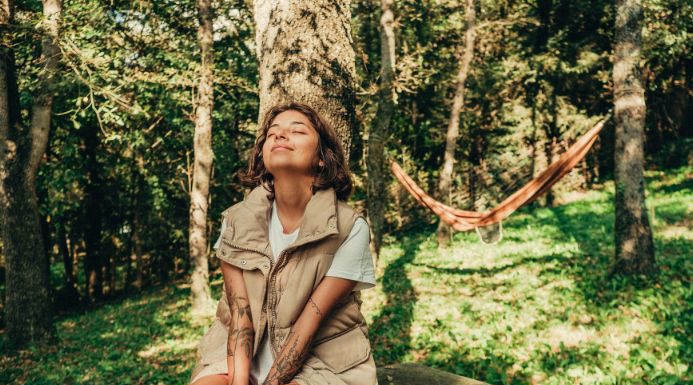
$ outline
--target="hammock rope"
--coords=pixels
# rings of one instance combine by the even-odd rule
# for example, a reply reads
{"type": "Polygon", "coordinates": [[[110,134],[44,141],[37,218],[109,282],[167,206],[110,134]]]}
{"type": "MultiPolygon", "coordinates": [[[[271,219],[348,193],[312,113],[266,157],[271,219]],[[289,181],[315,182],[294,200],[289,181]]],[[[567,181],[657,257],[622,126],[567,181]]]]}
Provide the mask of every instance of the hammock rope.
{"type": "Polygon", "coordinates": [[[469,231],[481,226],[485,226],[497,223],[506,218],[519,208],[530,203],[546,192],[582,160],[596,140],[610,114],[600,121],[568,148],[557,160],[552,163],[540,174],[503,201],[493,209],[482,212],[460,210],[446,205],[434,199],[418,186],[410,176],[406,174],[396,161],[392,161],[390,169],[398,180],[419,203],[433,211],[442,221],[458,231],[469,231]]]}

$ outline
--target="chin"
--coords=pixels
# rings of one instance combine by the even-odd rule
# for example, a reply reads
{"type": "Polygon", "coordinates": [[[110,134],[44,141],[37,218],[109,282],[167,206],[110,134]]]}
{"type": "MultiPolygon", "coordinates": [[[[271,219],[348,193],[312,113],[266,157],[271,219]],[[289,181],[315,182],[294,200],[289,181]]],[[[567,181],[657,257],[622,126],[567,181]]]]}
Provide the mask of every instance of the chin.
{"type": "Polygon", "coordinates": [[[273,162],[270,166],[266,165],[267,170],[274,176],[279,175],[295,175],[297,176],[302,175],[306,175],[310,173],[310,168],[305,165],[298,165],[294,163],[290,162],[273,162]]]}

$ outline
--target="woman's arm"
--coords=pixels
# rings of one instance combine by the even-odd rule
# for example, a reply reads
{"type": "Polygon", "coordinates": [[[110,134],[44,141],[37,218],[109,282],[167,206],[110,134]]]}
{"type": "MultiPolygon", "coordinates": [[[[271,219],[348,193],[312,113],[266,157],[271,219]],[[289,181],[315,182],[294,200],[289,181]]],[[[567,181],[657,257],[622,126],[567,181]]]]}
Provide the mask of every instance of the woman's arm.
{"type": "Polygon", "coordinates": [[[245,284],[241,269],[221,260],[221,266],[226,294],[231,316],[227,344],[227,360],[229,384],[240,385],[247,385],[249,381],[250,366],[253,348],[254,332],[250,307],[245,284]]]}
{"type": "Polygon", "coordinates": [[[292,326],[281,350],[275,360],[263,385],[283,385],[289,383],[301,368],[308,352],[311,347],[311,342],[322,321],[336,303],[352,291],[357,281],[333,277],[324,277],[309,299],[297,320],[292,326]]]}

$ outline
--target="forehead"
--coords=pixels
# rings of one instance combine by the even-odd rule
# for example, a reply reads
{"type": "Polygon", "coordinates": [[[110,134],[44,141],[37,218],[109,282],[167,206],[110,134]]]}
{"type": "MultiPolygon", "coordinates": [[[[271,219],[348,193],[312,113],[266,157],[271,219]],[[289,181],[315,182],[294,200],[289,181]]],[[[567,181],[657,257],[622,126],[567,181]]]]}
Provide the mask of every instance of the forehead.
{"type": "Polygon", "coordinates": [[[302,113],[298,111],[294,110],[288,110],[280,113],[271,120],[270,127],[280,125],[289,125],[295,122],[299,122],[304,124],[311,128],[312,126],[308,117],[302,113]]]}

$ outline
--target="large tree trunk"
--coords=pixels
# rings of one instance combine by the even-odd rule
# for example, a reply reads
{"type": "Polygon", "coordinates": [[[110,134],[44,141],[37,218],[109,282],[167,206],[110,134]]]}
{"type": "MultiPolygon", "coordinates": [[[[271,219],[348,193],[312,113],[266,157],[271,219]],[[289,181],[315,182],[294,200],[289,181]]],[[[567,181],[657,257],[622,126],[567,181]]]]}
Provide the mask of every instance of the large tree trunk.
{"type": "MultiPolygon", "coordinates": [[[[440,175],[438,185],[438,197],[449,205],[450,192],[453,176],[453,168],[455,161],[455,153],[457,146],[457,140],[459,136],[460,113],[464,104],[465,84],[473,57],[474,52],[476,16],[474,0],[467,0],[465,12],[466,19],[465,46],[464,53],[457,77],[456,88],[446,136],[446,142],[443,166],[440,175]]],[[[438,226],[437,235],[439,247],[446,247],[450,236],[450,228],[441,220],[438,226]]]]}
{"type": "MultiPolygon", "coordinates": [[[[5,182],[7,178],[7,161],[10,130],[19,123],[19,108],[17,104],[19,100],[17,86],[14,52],[10,46],[0,44],[0,243],[2,255],[7,255],[7,244],[3,242],[7,211],[9,200],[5,187],[5,182]]],[[[12,0],[0,0],[0,32],[4,35],[11,33],[10,25],[13,21],[14,5],[12,0]]]]}
{"type": "MultiPolygon", "coordinates": [[[[44,67],[39,76],[37,90],[34,96],[30,127],[28,129],[19,121],[18,94],[13,51],[8,47],[3,47],[0,62],[0,139],[0,178],[0,212],[4,253],[6,258],[6,286],[5,317],[7,345],[13,347],[21,347],[33,342],[44,342],[53,335],[52,306],[49,287],[48,260],[42,235],[35,184],[36,173],[46,149],[50,124],[53,95],[53,86],[57,70],[59,51],[57,45],[61,4],[59,0],[44,0],[43,5],[44,19],[42,23],[43,32],[41,62],[44,67]]],[[[0,25],[4,33],[9,30],[14,10],[12,1],[4,0],[0,3],[0,25]]]]}
{"type": "Polygon", "coordinates": [[[213,74],[213,13],[210,0],[197,0],[199,22],[198,37],[201,52],[200,79],[198,86],[198,97],[195,109],[194,161],[189,225],[189,251],[193,269],[191,280],[192,313],[201,313],[213,306],[208,279],[208,250],[207,217],[210,180],[213,160],[212,143],[213,74]]]}
{"type": "Polygon", "coordinates": [[[341,139],[348,159],[352,137],[358,137],[355,115],[355,56],[352,45],[350,0],[298,0],[289,2],[284,0],[254,0],[257,54],[259,63],[260,85],[258,90],[260,97],[259,119],[261,120],[267,110],[277,103],[296,101],[307,103],[317,110],[335,129],[341,139]]]}
{"type": "Polygon", "coordinates": [[[655,265],[653,242],[645,201],[643,169],[644,157],[644,129],[646,109],[639,62],[640,58],[642,7],[639,0],[618,0],[616,17],[615,58],[613,73],[614,88],[615,120],[615,255],[616,262],[615,272],[630,274],[644,274],[653,272],[655,265]]]}
{"type": "Polygon", "coordinates": [[[377,262],[383,237],[384,214],[387,203],[387,173],[385,172],[384,143],[389,131],[391,119],[394,112],[394,90],[393,86],[395,62],[395,45],[393,0],[381,0],[380,36],[381,48],[381,71],[378,109],[368,136],[368,152],[367,165],[368,179],[367,183],[368,193],[368,199],[367,203],[369,220],[373,234],[372,248],[377,262]]]}

